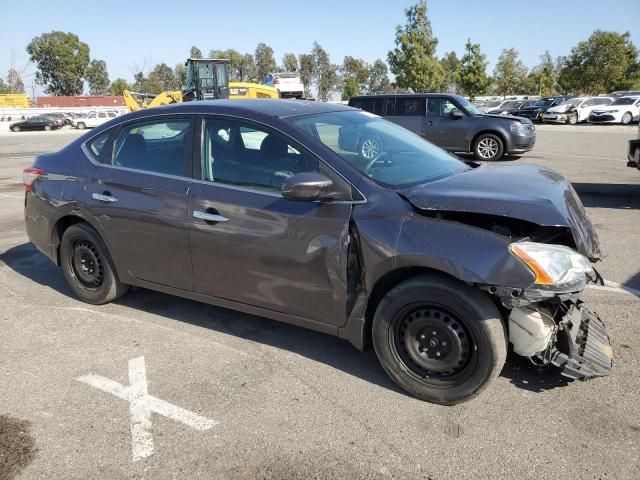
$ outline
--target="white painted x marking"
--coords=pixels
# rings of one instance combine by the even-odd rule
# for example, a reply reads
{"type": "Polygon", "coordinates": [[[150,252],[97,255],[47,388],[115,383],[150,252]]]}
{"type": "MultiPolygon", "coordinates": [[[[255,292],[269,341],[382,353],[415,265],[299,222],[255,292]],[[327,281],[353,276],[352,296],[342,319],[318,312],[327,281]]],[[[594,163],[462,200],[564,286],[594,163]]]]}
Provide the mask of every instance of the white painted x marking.
{"type": "Polygon", "coordinates": [[[218,424],[219,422],[209,419],[148,394],[145,364],[143,356],[129,360],[129,381],[130,385],[126,386],[102,376],[91,374],[78,377],[77,380],[128,401],[130,405],[132,448],[133,461],[148,457],[154,453],[154,447],[153,438],[151,432],[152,425],[151,414],[156,413],[185,424],[197,430],[204,431],[209,429],[218,424]]]}

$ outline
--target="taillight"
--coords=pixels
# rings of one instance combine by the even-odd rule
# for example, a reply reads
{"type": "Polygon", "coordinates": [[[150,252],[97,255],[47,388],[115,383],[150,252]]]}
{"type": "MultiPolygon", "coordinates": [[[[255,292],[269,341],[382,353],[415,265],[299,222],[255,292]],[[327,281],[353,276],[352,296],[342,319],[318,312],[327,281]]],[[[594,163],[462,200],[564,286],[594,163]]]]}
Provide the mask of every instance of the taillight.
{"type": "Polygon", "coordinates": [[[40,176],[45,174],[44,170],[37,168],[31,167],[23,170],[23,182],[25,191],[30,192],[32,191],[32,185],[35,180],[40,176]]]}
{"type": "Polygon", "coordinates": [[[275,79],[274,82],[274,84],[279,84],[280,82],[280,80],[279,79],[275,79]]]}

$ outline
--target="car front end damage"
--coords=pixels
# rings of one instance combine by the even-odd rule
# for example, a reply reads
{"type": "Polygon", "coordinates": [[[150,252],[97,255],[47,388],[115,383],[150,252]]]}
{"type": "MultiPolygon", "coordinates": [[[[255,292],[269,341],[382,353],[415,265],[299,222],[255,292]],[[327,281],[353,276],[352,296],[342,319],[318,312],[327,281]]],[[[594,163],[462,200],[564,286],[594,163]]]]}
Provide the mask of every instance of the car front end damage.
{"type": "MultiPolygon", "coordinates": [[[[538,366],[557,365],[567,377],[584,379],[608,375],[612,366],[612,353],[610,341],[603,323],[597,315],[589,311],[580,298],[587,285],[604,281],[592,265],[602,257],[598,236],[571,184],[562,176],[552,171],[533,166],[519,166],[479,167],[453,178],[430,184],[427,188],[418,186],[403,193],[420,215],[437,220],[464,224],[499,235],[506,244],[484,251],[487,259],[494,255],[504,260],[476,278],[461,278],[489,293],[501,307],[510,342],[515,353],[529,358],[538,366]],[[512,273],[524,271],[528,274],[511,277],[512,273]]],[[[475,265],[467,264],[464,269],[475,270],[475,265]]]]}
{"type": "Polygon", "coordinates": [[[612,350],[610,340],[604,324],[598,315],[588,310],[579,297],[588,283],[602,283],[602,279],[585,256],[568,247],[525,241],[511,243],[510,251],[535,274],[535,282],[529,287],[522,289],[487,286],[480,287],[497,297],[508,313],[506,318],[510,342],[515,353],[528,358],[537,366],[555,365],[561,369],[561,374],[572,379],[588,379],[608,375],[612,367],[612,350]]]}

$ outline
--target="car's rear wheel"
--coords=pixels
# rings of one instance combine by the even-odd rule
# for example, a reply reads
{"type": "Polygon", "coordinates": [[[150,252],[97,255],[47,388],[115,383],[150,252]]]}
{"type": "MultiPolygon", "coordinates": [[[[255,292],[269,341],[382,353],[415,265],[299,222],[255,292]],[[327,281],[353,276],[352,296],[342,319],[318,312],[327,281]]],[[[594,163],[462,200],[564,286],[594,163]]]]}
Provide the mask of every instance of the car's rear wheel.
{"type": "Polygon", "coordinates": [[[578,120],[578,116],[575,112],[574,114],[571,114],[568,119],[568,123],[571,125],[573,125],[577,124],[578,120]]]}
{"type": "Polygon", "coordinates": [[[633,116],[631,112],[625,112],[622,117],[621,122],[623,125],[627,125],[631,123],[633,118],[633,116]]]}
{"type": "Polygon", "coordinates": [[[392,379],[407,392],[420,399],[439,404],[455,404],[469,399],[481,392],[488,382],[499,374],[506,358],[507,346],[505,331],[498,309],[483,292],[448,277],[434,274],[416,276],[401,283],[392,289],[381,301],[374,316],[372,334],[375,351],[383,367],[392,379]]]}
{"type": "Polygon", "coordinates": [[[48,125],[47,124],[44,128],[45,131],[51,131],[52,127],[48,125]]]}
{"type": "Polygon", "coordinates": [[[13,128],[12,126],[12,131],[15,132],[20,132],[21,130],[22,129],[18,126],[14,126],[13,128]]]}
{"type": "Polygon", "coordinates": [[[476,140],[474,146],[474,153],[477,159],[488,161],[497,160],[504,155],[504,145],[500,137],[494,134],[481,134],[476,140]]]}
{"type": "Polygon", "coordinates": [[[77,128],[80,129],[84,129],[86,128],[86,124],[83,122],[78,122],[77,124],[77,128]]]}
{"type": "Polygon", "coordinates": [[[60,246],[60,256],[64,277],[75,295],[82,300],[91,304],[103,304],[112,301],[126,293],[129,287],[119,281],[106,248],[99,235],[92,227],[85,223],[78,223],[71,226],[64,232],[60,246]]]}

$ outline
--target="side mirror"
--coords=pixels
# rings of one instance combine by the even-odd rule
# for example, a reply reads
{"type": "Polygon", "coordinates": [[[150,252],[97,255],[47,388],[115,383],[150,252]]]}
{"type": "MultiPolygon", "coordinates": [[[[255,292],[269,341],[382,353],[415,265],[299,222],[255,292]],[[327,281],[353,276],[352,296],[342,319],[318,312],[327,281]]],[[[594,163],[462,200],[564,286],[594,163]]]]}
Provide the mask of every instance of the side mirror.
{"type": "Polygon", "coordinates": [[[455,118],[462,118],[465,116],[463,112],[457,109],[453,109],[455,110],[451,110],[450,115],[449,113],[450,117],[455,118]]]}
{"type": "Polygon", "coordinates": [[[281,188],[281,192],[284,198],[296,201],[313,201],[327,199],[332,195],[334,188],[333,181],[321,173],[313,172],[304,172],[294,175],[283,181],[281,188]]]}

